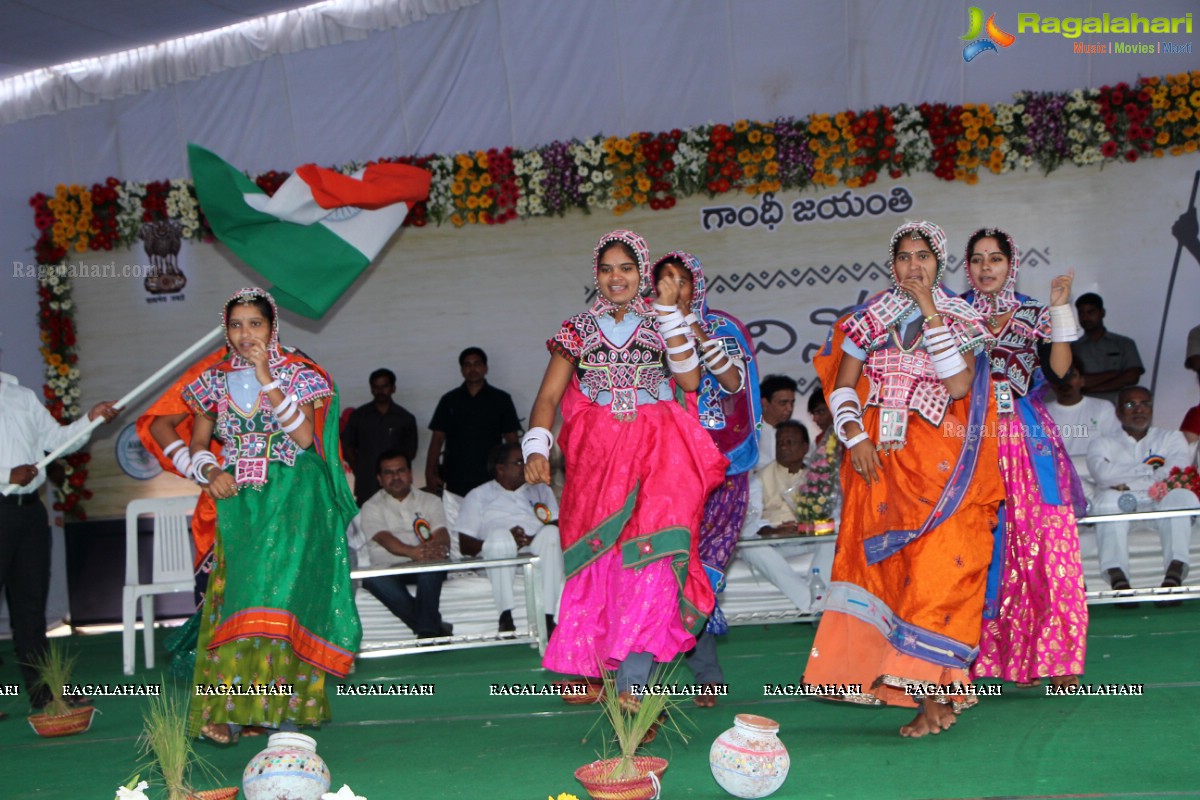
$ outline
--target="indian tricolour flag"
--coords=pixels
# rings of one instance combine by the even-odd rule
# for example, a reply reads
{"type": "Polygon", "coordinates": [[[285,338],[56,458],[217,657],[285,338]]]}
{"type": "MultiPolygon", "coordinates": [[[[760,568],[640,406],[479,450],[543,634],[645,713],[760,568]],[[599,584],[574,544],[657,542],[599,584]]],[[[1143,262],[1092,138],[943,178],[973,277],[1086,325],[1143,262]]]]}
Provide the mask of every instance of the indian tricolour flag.
{"type": "Polygon", "coordinates": [[[430,172],[409,165],[378,163],[350,176],[311,164],[298,167],[271,197],[245,175],[208,150],[189,143],[189,162],[200,206],[217,238],[253,269],[273,284],[272,292],[279,304],[313,320],[322,316],[368,266],[404,220],[411,205],[427,198],[431,180],[430,172]]]}

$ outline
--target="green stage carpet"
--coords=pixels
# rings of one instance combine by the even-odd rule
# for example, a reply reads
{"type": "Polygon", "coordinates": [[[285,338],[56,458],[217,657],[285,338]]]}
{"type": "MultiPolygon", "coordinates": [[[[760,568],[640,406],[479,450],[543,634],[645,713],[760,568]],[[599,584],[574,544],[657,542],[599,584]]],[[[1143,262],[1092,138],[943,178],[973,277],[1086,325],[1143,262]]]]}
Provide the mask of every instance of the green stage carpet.
{"type": "MultiPolygon", "coordinates": [[[[1085,684],[1144,684],[1144,696],[1054,697],[1004,684],[1002,697],[982,699],[949,733],[916,741],[901,739],[896,732],[913,714],[901,709],[863,709],[840,704],[764,697],[763,684],[797,682],[813,638],[811,625],[735,628],[719,647],[731,694],[711,710],[684,706],[693,726],[688,744],[661,736],[648,750],[671,761],[663,782],[663,798],[727,798],[710,775],[707,758],[710,743],[741,711],[778,719],[793,767],[777,798],[865,798],[1200,797],[1200,749],[1195,731],[1200,704],[1200,601],[1177,608],[1163,610],[1144,603],[1135,611],[1093,607],[1085,684]]],[[[490,683],[545,683],[535,651],[517,646],[361,661],[350,682],[433,683],[433,697],[331,697],[335,720],[315,733],[319,751],[331,768],[335,790],[345,782],[368,800],[459,798],[538,800],[564,791],[587,797],[573,776],[575,768],[596,758],[602,746],[596,706],[568,706],[555,697],[489,697],[490,683]]],[[[11,715],[0,724],[0,798],[44,798],[48,800],[110,800],[135,767],[142,700],[105,697],[90,732],[63,739],[39,739],[26,724],[24,698],[0,697],[0,707],[11,715]]],[[[108,634],[70,640],[80,655],[79,678],[93,683],[161,682],[159,670],[127,678],[120,673],[120,635],[108,634]]],[[[240,784],[241,767],[265,744],[265,738],[245,738],[233,748],[201,743],[198,748],[226,781],[205,781],[198,788],[240,784]]],[[[18,681],[9,644],[4,643],[0,684],[18,681]]],[[[681,669],[676,680],[687,683],[691,676],[681,669]]]]}

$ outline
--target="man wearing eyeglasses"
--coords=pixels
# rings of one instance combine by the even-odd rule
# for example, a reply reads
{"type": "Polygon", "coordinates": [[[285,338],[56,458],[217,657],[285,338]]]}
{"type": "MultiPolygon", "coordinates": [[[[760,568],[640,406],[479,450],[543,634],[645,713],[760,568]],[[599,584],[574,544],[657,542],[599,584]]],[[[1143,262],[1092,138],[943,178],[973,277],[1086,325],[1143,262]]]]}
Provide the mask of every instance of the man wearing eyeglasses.
{"type": "MultiPolygon", "coordinates": [[[[1099,489],[1094,506],[1095,514],[1111,514],[1123,512],[1200,508],[1200,500],[1187,489],[1174,489],[1164,493],[1158,483],[1166,479],[1173,467],[1186,468],[1190,463],[1188,445],[1181,432],[1152,426],[1153,400],[1150,390],[1140,386],[1132,386],[1121,390],[1117,398],[1117,415],[1122,427],[1122,432],[1096,438],[1088,448],[1088,467],[1099,489]]],[[[1157,526],[1163,548],[1163,559],[1166,572],[1162,587],[1180,586],[1187,575],[1192,519],[1187,516],[1147,521],[1146,525],[1157,526]]],[[[1097,523],[1100,567],[1114,589],[1130,589],[1127,538],[1129,522],[1097,523]]],[[[1170,601],[1159,605],[1178,605],[1180,601],[1170,601]]],[[[1117,607],[1131,607],[1137,604],[1122,604],[1117,607]]]]}
{"type": "MultiPolygon", "coordinates": [[[[563,558],[558,525],[558,502],[548,485],[526,483],[521,444],[505,443],[495,447],[490,454],[487,465],[494,479],[471,490],[462,502],[455,524],[458,533],[481,542],[481,553],[485,559],[512,558],[523,552],[539,556],[543,585],[547,630],[553,631],[563,585],[563,558]]],[[[515,567],[487,569],[500,615],[498,628],[501,633],[515,632],[516,628],[512,616],[515,567]]],[[[473,549],[464,545],[464,553],[473,549]]]]}

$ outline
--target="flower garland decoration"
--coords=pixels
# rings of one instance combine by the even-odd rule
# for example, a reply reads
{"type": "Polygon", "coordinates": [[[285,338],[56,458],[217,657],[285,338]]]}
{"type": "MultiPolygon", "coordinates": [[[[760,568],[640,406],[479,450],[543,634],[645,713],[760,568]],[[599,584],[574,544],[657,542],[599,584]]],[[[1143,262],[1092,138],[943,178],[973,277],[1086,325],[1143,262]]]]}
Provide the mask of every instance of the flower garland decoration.
{"type": "MultiPolygon", "coordinates": [[[[381,160],[417,165],[433,174],[429,199],[410,208],[406,226],[487,224],[600,209],[622,214],[639,207],[666,211],[682,197],[738,191],[753,194],[844,185],[853,188],[870,185],[886,174],[893,178],[927,171],[944,180],[976,184],[983,169],[997,175],[1036,168],[1048,173],[1069,163],[1079,166],[1195,153],[1200,144],[1200,69],[1188,72],[1066,92],[1018,92],[1012,103],[899,105],[762,122],[747,119],[667,131],[554,142],[530,149],[503,148],[469,153],[387,157],[381,160]]],[[[34,248],[39,278],[39,315],[47,373],[46,400],[61,420],[68,422],[77,406],[78,371],[74,342],[68,254],[133,246],[146,222],[177,221],[184,238],[198,242],[212,237],[190,181],[178,179],[143,182],[109,179],[91,186],[59,185],[51,197],[38,192],[30,200],[38,235],[34,248]]],[[[84,454],[77,454],[64,493],[73,513],[81,513],[84,454]]],[[[272,170],[251,178],[265,192],[272,195],[291,173],[272,170]]],[[[350,173],[364,165],[356,163],[334,168],[350,173]]]]}

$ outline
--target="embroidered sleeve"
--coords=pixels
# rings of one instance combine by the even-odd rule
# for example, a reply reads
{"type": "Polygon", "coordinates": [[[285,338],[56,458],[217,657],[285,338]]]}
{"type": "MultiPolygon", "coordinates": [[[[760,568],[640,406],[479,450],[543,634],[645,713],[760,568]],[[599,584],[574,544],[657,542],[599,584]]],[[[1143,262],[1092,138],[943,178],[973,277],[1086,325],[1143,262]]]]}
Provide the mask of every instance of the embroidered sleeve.
{"type": "Polygon", "coordinates": [[[214,420],[218,415],[218,403],[220,392],[220,377],[215,370],[206,370],[182,390],[182,398],[193,414],[202,414],[214,420]]]}
{"type": "Polygon", "coordinates": [[[300,367],[293,374],[288,384],[287,394],[295,396],[298,403],[303,404],[320,401],[333,395],[332,388],[326,378],[318,371],[308,367],[300,367]]]}
{"type": "Polygon", "coordinates": [[[838,324],[846,335],[846,340],[865,353],[877,348],[879,343],[886,335],[886,328],[880,324],[876,316],[866,311],[861,311],[848,316],[838,324]]]}
{"type": "Polygon", "coordinates": [[[1049,307],[1038,304],[1036,307],[1038,310],[1034,331],[1037,339],[1043,341],[1050,341],[1051,335],[1051,327],[1049,307]]]}
{"type": "Polygon", "coordinates": [[[559,332],[551,339],[547,341],[547,347],[550,352],[559,354],[574,365],[578,365],[583,346],[583,339],[578,329],[575,317],[564,322],[559,332]]]}

